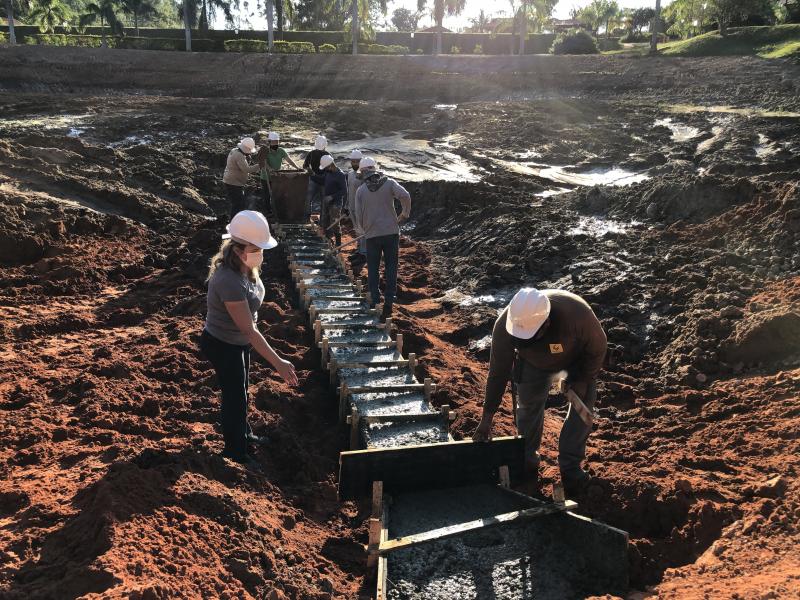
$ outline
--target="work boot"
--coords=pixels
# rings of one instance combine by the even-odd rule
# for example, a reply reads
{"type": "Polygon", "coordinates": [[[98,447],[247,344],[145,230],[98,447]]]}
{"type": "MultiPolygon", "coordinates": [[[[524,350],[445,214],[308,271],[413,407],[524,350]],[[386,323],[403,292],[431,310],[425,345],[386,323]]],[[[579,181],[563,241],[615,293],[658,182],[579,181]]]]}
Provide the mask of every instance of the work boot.
{"type": "Polygon", "coordinates": [[[564,473],[561,474],[561,479],[565,494],[567,498],[576,498],[582,495],[591,479],[589,473],[581,469],[566,474],[564,473]]]}
{"type": "Polygon", "coordinates": [[[380,322],[384,322],[391,317],[393,305],[387,302],[383,306],[382,312],[380,318],[380,322]]]}
{"type": "Polygon", "coordinates": [[[262,470],[260,463],[247,453],[242,456],[235,456],[223,451],[222,456],[248,469],[252,471],[258,472],[262,470]]]}

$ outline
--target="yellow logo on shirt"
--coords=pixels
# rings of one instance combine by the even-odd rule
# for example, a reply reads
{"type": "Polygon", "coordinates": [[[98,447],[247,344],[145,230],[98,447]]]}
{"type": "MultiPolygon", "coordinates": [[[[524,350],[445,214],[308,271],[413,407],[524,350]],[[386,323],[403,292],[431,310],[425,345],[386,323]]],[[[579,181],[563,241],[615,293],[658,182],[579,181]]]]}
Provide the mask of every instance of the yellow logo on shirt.
{"type": "Polygon", "coordinates": [[[552,354],[563,353],[563,348],[562,344],[549,344],[550,351],[552,354]]]}

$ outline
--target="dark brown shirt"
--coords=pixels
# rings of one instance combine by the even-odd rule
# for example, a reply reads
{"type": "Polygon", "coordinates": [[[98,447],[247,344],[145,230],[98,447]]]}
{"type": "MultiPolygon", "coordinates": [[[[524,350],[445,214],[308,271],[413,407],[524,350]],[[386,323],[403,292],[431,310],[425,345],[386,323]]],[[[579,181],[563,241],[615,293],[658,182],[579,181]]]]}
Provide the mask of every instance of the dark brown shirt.
{"type": "Polygon", "coordinates": [[[570,382],[587,384],[596,379],[603,363],[607,347],[607,340],[601,324],[588,304],[579,296],[563,290],[543,290],[551,302],[550,323],[542,338],[535,341],[529,346],[516,349],[513,343],[513,338],[506,330],[508,308],[504,309],[496,321],[493,329],[489,370],[483,411],[494,413],[500,404],[508,382],[511,378],[515,352],[519,352],[519,358],[526,361],[535,368],[549,372],[568,370],[570,382]]]}

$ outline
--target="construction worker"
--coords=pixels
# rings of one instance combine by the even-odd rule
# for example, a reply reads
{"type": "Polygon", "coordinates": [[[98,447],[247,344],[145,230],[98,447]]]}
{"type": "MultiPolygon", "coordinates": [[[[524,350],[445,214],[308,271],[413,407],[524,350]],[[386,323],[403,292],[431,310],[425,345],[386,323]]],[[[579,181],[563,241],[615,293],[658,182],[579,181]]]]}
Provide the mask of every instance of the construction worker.
{"type": "Polygon", "coordinates": [[[310,177],[309,180],[306,203],[306,219],[309,217],[314,207],[315,202],[321,201],[323,190],[323,184],[319,183],[320,177],[324,175],[320,169],[320,161],[323,155],[329,155],[326,149],[328,143],[326,137],[322,135],[318,135],[315,140],[314,149],[306,155],[303,165],[303,168],[308,171],[311,176],[316,175],[318,178],[310,177]]]}
{"type": "Polygon", "coordinates": [[[499,407],[508,382],[513,377],[512,388],[516,393],[515,420],[518,432],[525,440],[525,465],[528,472],[537,476],[540,459],[538,451],[543,431],[545,405],[552,382],[561,371],[567,371],[567,387],[577,396],[577,401],[573,398],[560,434],[558,462],[565,491],[572,496],[579,494],[589,480],[589,474],[580,467],[585,455],[586,442],[591,431],[591,411],[596,399],[596,381],[605,357],[607,341],[601,324],[588,304],[579,296],[563,290],[539,290],[532,288],[521,288],[498,317],[493,328],[490,361],[482,418],[473,437],[476,442],[490,439],[493,416],[499,407]]]}
{"type": "Polygon", "coordinates": [[[228,226],[218,253],[212,258],[207,283],[207,315],[200,341],[201,351],[214,367],[222,392],[220,419],[225,446],[222,456],[253,468],[257,466],[247,451],[247,443],[264,443],[265,439],[254,435],[247,421],[247,393],[251,348],[271,364],[290,386],[296,385],[298,380],[293,365],[280,357],[259,332],[256,325],[257,312],[264,298],[265,289],[260,277],[260,269],[263,259],[263,250],[277,247],[277,241],[271,236],[266,218],[259,212],[244,209],[235,215],[228,226]]]}
{"type": "Polygon", "coordinates": [[[264,214],[268,216],[272,214],[271,197],[271,190],[270,175],[275,172],[280,170],[284,160],[290,163],[293,168],[300,169],[280,144],[280,137],[278,133],[273,131],[268,133],[267,138],[268,144],[260,149],[258,155],[259,159],[266,161],[260,173],[261,186],[264,214]]]}
{"type": "Polygon", "coordinates": [[[340,223],[342,206],[347,193],[347,184],[346,175],[336,166],[332,155],[323,155],[320,161],[320,168],[323,175],[323,196],[321,208],[321,217],[320,224],[326,237],[334,237],[336,246],[341,245],[341,228],[340,223]]]}
{"type": "MultiPolygon", "coordinates": [[[[353,227],[356,236],[360,236],[364,233],[356,223],[353,217],[355,210],[355,198],[357,190],[363,184],[359,172],[359,166],[363,156],[361,150],[355,149],[350,152],[349,158],[351,165],[351,169],[347,174],[347,186],[348,196],[346,212],[350,217],[353,227]]],[[[366,240],[362,238],[358,241],[358,245],[349,258],[354,267],[360,266],[366,263],[366,240]]]]}
{"type": "Polygon", "coordinates": [[[256,153],[258,149],[252,137],[244,137],[238,145],[229,152],[223,177],[223,182],[230,205],[230,212],[229,217],[231,221],[237,213],[245,208],[245,187],[250,173],[257,173],[262,169],[263,163],[250,164],[248,157],[256,153]]]}
{"type": "Polygon", "coordinates": [[[379,276],[381,255],[384,259],[385,295],[381,319],[384,320],[391,316],[393,304],[396,294],[399,253],[399,224],[409,218],[411,207],[411,197],[407,190],[395,181],[377,170],[377,162],[371,157],[364,157],[359,164],[363,183],[356,192],[354,222],[363,232],[366,240],[368,279],[372,307],[376,306],[380,299],[379,276]],[[401,214],[397,216],[394,201],[399,200],[402,207],[401,214]]]}

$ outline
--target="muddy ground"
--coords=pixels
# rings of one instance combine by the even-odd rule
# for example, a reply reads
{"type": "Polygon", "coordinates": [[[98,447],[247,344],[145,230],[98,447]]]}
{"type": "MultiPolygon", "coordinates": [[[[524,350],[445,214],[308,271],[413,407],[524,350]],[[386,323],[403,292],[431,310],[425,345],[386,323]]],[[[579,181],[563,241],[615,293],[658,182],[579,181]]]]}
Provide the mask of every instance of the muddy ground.
{"type": "MultiPolygon", "coordinates": [[[[260,325],[271,343],[298,366],[302,384],[291,391],[259,360],[251,377],[252,421],[272,441],[258,453],[263,475],[242,471],[217,457],[222,440],[214,424],[218,401],[213,372],[195,349],[204,314],[204,278],[228,212],[219,184],[226,153],[240,135],[278,129],[296,157],[318,130],[326,133],[341,156],[353,145],[369,147],[413,192],[413,218],[405,228],[396,323],[421,359],[418,375],[434,377],[440,388],[435,400],[456,409],[455,437],[469,436],[478,420],[488,355],[487,338],[498,309],[521,284],[562,287],[585,296],[605,325],[612,350],[601,384],[599,422],[588,448],[593,479],[580,510],[630,532],[631,597],[786,598],[799,596],[800,442],[800,103],[794,93],[770,92],[768,105],[743,93],[728,101],[628,92],[512,102],[483,101],[452,105],[406,102],[188,99],[169,96],[0,94],[0,412],[0,598],[71,597],[369,598],[373,588],[364,569],[367,507],[336,500],[337,453],[346,439],[301,314],[293,305],[290,277],[281,248],[268,253],[260,325]]],[[[548,410],[540,490],[547,495],[557,477],[554,452],[563,406],[548,410]]],[[[513,431],[508,398],[494,433],[513,431]]]]}

